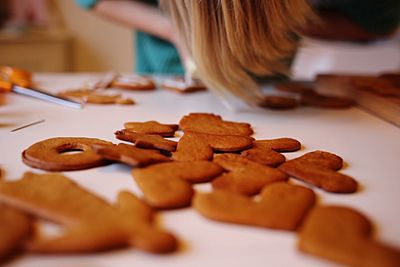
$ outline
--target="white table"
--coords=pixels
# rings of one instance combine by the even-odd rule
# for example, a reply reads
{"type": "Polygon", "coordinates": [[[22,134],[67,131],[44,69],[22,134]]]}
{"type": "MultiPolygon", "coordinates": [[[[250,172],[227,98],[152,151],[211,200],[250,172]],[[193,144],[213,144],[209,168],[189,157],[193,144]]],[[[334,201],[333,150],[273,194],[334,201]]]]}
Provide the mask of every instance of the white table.
{"type": "MultiPolygon", "coordinates": [[[[305,108],[287,111],[256,110],[228,111],[209,91],[183,95],[160,89],[152,92],[124,92],[124,96],[132,96],[137,102],[136,106],[112,106],[88,105],[82,110],[76,110],[16,95],[8,95],[6,105],[0,106],[0,166],[6,173],[4,179],[18,179],[26,171],[40,172],[25,165],[21,160],[21,152],[33,143],[50,137],[69,136],[95,137],[116,142],[113,132],[122,128],[124,122],[154,120],[164,123],[177,123],[182,116],[191,112],[210,112],[218,114],[227,120],[248,122],[252,124],[257,140],[288,136],[300,140],[304,147],[300,152],[285,154],[289,159],[317,149],[333,152],[343,157],[347,164],[343,172],[356,178],[361,183],[361,189],[355,194],[329,194],[315,188],[320,204],[339,204],[356,208],[371,218],[376,226],[378,240],[400,248],[400,193],[399,165],[400,129],[356,108],[344,110],[328,110],[305,108]],[[13,132],[13,128],[45,118],[44,123],[13,132]]],[[[187,208],[173,211],[161,212],[160,216],[163,227],[175,233],[184,244],[182,250],[170,255],[152,255],[133,248],[90,255],[64,256],[25,255],[6,264],[6,266],[59,266],[89,267],[114,266],[171,266],[175,267],[204,266],[337,266],[332,263],[302,254],[296,248],[297,238],[295,233],[235,225],[211,221],[201,216],[193,209],[187,208]]],[[[104,167],[64,173],[69,177],[90,190],[110,201],[114,201],[119,190],[129,190],[140,194],[130,174],[131,169],[118,163],[104,167]]],[[[80,85],[84,82],[96,79],[96,75],[75,74],[45,75],[35,75],[37,83],[43,87],[54,92],[80,85]]],[[[195,186],[199,190],[210,190],[209,184],[195,186]]]]}

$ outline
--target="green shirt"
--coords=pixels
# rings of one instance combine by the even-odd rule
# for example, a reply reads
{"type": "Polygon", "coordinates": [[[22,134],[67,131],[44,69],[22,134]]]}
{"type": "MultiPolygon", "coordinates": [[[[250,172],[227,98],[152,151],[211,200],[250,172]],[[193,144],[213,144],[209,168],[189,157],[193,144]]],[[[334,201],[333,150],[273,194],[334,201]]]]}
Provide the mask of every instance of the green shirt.
{"type": "MultiPolygon", "coordinates": [[[[135,65],[136,72],[140,74],[160,74],[183,75],[184,71],[180,59],[178,52],[172,44],[155,36],[143,32],[137,31],[135,41],[136,51],[135,56],[136,60],[135,65]]],[[[99,0],[74,0],[82,7],[88,9],[92,8],[99,0]]],[[[140,0],[151,5],[158,6],[158,1],[156,0],[140,0]]]]}

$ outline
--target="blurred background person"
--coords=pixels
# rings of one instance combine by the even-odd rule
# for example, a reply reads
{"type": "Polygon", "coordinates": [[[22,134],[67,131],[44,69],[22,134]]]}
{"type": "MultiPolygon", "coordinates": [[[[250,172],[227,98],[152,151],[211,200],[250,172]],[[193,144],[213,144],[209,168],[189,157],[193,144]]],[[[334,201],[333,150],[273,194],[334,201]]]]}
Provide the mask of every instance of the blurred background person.
{"type": "Polygon", "coordinates": [[[135,68],[137,73],[142,74],[160,74],[181,75],[185,74],[181,58],[185,58],[185,54],[177,37],[169,19],[158,7],[158,0],[136,1],[90,0],[76,0],[77,4],[84,8],[91,10],[97,14],[128,27],[136,30],[135,42],[136,52],[136,61],[135,68]]]}

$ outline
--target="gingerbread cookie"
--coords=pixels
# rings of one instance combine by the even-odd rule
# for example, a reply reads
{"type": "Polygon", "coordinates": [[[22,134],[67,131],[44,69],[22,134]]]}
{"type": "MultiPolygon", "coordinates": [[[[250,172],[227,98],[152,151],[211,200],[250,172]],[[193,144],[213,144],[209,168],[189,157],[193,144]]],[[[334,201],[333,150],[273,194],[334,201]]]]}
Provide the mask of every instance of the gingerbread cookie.
{"type": "Polygon", "coordinates": [[[17,249],[21,247],[22,242],[29,237],[32,231],[33,227],[33,221],[31,217],[26,214],[22,212],[10,207],[0,203],[0,261],[11,253],[17,249]]]}
{"type": "Polygon", "coordinates": [[[301,156],[301,161],[302,161],[308,166],[313,165],[311,166],[318,167],[328,169],[330,169],[336,171],[340,170],[343,166],[343,159],[340,157],[332,153],[318,150],[311,152],[305,154],[301,156]]]}
{"type": "Polygon", "coordinates": [[[44,253],[71,253],[101,251],[130,244],[147,251],[159,253],[173,251],[177,244],[176,239],[170,234],[160,230],[154,225],[151,209],[129,192],[120,193],[117,206],[113,206],[99,197],[80,187],[74,182],[59,174],[46,174],[40,175],[27,172],[21,180],[10,182],[0,183],[0,201],[34,215],[60,224],[65,227],[65,231],[56,237],[36,236],[28,245],[29,251],[44,253]]]}
{"type": "Polygon", "coordinates": [[[167,151],[172,152],[176,150],[177,142],[171,140],[165,139],[162,136],[153,134],[152,135],[148,134],[143,134],[130,131],[128,129],[124,129],[115,132],[116,138],[122,140],[134,143],[136,147],[150,149],[155,149],[163,151],[167,151]]]}
{"type": "Polygon", "coordinates": [[[129,244],[149,252],[158,253],[164,253],[171,252],[177,249],[178,243],[175,236],[157,227],[155,215],[153,209],[131,193],[126,191],[118,193],[118,201],[116,207],[121,217],[125,218],[122,221],[126,229],[130,235],[129,244]]]}
{"type": "Polygon", "coordinates": [[[178,77],[171,79],[167,79],[163,81],[161,87],[164,89],[170,90],[181,93],[188,93],[206,90],[206,86],[199,81],[195,80],[193,80],[190,82],[186,82],[183,77],[178,77]]]}
{"type": "Polygon", "coordinates": [[[318,93],[314,90],[313,85],[309,85],[300,83],[292,82],[285,83],[279,84],[276,87],[277,90],[285,92],[298,94],[300,98],[300,105],[307,106],[323,108],[346,108],[350,107],[354,105],[354,101],[348,98],[324,95],[318,93]]]}
{"type": "Polygon", "coordinates": [[[301,144],[298,140],[291,138],[284,137],[282,138],[273,139],[265,140],[257,140],[255,144],[256,146],[260,147],[269,148],[275,151],[280,152],[292,152],[297,151],[301,149],[301,144]]]}
{"type": "Polygon", "coordinates": [[[370,222],[364,215],[357,211],[348,207],[332,206],[324,206],[314,208],[307,217],[300,231],[299,245],[299,249],[304,252],[350,266],[399,266],[400,260],[400,251],[374,241],[372,237],[372,227],[370,222]]]}
{"type": "Polygon", "coordinates": [[[354,100],[347,98],[343,97],[331,96],[323,95],[315,92],[313,93],[309,93],[301,94],[300,101],[302,105],[307,106],[323,108],[338,108],[336,109],[344,108],[348,108],[354,105],[354,100]]]}
{"type": "Polygon", "coordinates": [[[278,84],[275,87],[277,90],[288,93],[304,94],[309,93],[313,93],[315,92],[313,87],[309,85],[295,82],[286,82],[278,84]]]}
{"type": "Polygon", "coordinates": [[[264,97],[263,102],[262,102],[258,105],[265,108],[273,109],[277,109],[281,110],[286,109],[293,109],[299,106],[299,102],[296,98],[284,96],[279,96],[269,95],[264,97]]]}
{"type": "Polygon", "coordinates": [[[157,150],[141,149],[131,145],[121,143],[117,145],[111,144],[96,144],[92,145],[92,149],[99,155],[105,159],[113,161],[121,162],[129,165],[133,167],[141,167],[157,163],[171,161],[171,159],[163,155],[157,150]]]}
{"type": "Polygon", "coordinates": [[[108,94],[100,93],[99,90],[85,89],[79,89],[75,90],[68,90],[57,94],[62,97],[79,101],[86,103],[97,104],[119,104],[130,105],[135,104],[134,100],[127,98],[123,98],[120,94],[116,94],[112,95],[108,94]]]}
{"type": "Polygon", "coordinates": [[[167,209],[183,207],[190,205],[193,192],[191,183],[205,182],[209,181],[223,172],[221,167],[214,163],[206,161],[192,161],[190,162],[174,162],[157,164],[144,168],[132,170],[132,175],[143,193],[144,200],[151,206],[155,208],[167,209]]]}
{"type": "Polygon", "coordinates": [[[188,129],[178,142],[176,152],[173,153],[173,159],[180,161],[205,160],[211,160],[213,156],[213,151],[220,152],[234,152],[243,150],[252,147],[253,143],[253,138],[247,136],[237,135],[223,135],[211,134],[196,132],[188,131],[188,129]]]}
{"type": "Polygon", "coordinates": [[[175,124],[163,124],[156,121],[147,121],[145,122],[127,122],[123,125],[128,131],[143,134],[154,134],[166,137],[172,137],[175,135],[175,131],[178,130],[179,126],[175,124]]]}
{"type": "Polygon", "coordinates": [[[24,163],[32,167],[50,171],[65,171],[80,170],[105,165],[107,162],[90,147],[95,144],[102,144],[106,145],[111,143],[99,139],[80,137],[59,137],[47,139],[36,143],[22,152],[22,159],[24,163]],[[66,152],[74,152],[76,151],[80,153],[70,154],[66,152]]]}
{"type": "Polygon", "coordinates": [[[233,122],[223,120],[220,116],[214,114],[208,113],[191,113],[182,118],[179,123],[180,128],[185,132],[189,131],[194,132],[211,134],[220,135],[237,135],[250,136],[253,132],[251,125],[247,123],[233,122]]]}
{"type": "Polygon", "coordinates": [[[145,91],[157,89],[155,83],[151,78],[143,76],[135,75],[136,74],[131,74],[129,75],[118,75],[112,82],[110,86],[114,88],[118,88],[130,90],[145,91]]]}
{"type": "Polygon", "coordinates": [[[285,156],[277,152],[291,152],[299,150],[301,147],[301,143],[295,139],[289,138],[277,138],[279,139],[263,140],[256,140],[253,144],[253,148],[243,151],[242,151],[241,155],[253,161],[266,165],[275,167],[286,161],[285,156]]]}
{"type": "Polygon", "coordinates": [[[253,195],[259,193],[264,186],[271,183],[288,180],[288,176],[280,170],[251,161],[237,154],[224,154],[222,155],[218,155],[214,158],[214,162],[221,166],[229,172],[223,174],[212,181],[212,185],[214,189],[224,190],[247,195],[253,195]]]}
{"type": "Polygon", "coordinates": [[[301,223],[308,210],[315,204],[315,195],[313,191],[305,187],[279,182],[267,186],[261,191],[260,199],[256,201],[249,197],[231,192],[218,190],[210,193],[196,193],[193,200],[193,207],[204,216],[211,219],[225,222],[263,227],[286,230],[296,230],[301,223]]]}
{"type": "Polygon", "coordinates": [[[199,138],[195,135],[190,134],[184,134],[180,139],[177,146],[177,151],[172,154],[172,158],[177,161],[184,161],[207,160],[211,160],[214,154],[213,150],[205,140],[199,138]]]}
{"type": "Polygon", "coordinates": [[[279,166],[279,169],[285,172],[290,176],[308,183],[321,188],[326,191],[337,193],[354,193],[357,189],[357,182],[352,177],[336,172],[342,165],[342,159],[339,157],[331,153],[322,151],[315,151],[306,154],[300,157],[286,162],[279,166]]]}

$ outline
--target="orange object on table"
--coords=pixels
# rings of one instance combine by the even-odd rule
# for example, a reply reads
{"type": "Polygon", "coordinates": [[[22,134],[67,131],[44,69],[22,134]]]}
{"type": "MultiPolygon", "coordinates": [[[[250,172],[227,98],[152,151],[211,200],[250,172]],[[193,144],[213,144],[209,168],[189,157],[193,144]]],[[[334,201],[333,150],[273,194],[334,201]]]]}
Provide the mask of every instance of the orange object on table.
{"type": "Polygon", "coordinates": [[[82,104],[78,102],[54,95],[48,92],[43,91],[38,89],[31,88],[32,84],[32,75],[30,72],[20,69],[12,67],[6,66],[0,66],[0,93],[9,92],[13,92],[18,94],[27,96],[43,100],[57,104],[71,107],[76,108],[82,108],[82,104]]]}
{"type": "Polygon", "coordinates": [[[13,84],[19,85],[19,86],[23,87],[27,87],[32,85],[32,75],[30,72],[20,69],[12,67],[6,66],[1,66],[0,69],[0,92],[3,91],[11,91],[13,84]]]}

